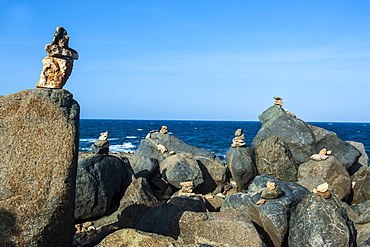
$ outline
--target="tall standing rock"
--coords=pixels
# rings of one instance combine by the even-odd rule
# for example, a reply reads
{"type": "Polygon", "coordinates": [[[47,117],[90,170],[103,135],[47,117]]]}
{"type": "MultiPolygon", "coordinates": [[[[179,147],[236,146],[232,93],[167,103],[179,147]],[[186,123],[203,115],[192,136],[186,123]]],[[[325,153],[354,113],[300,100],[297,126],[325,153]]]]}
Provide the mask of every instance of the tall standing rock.
{"type": "Polygon", "coordinates": [[[0,197],[0,243],[4,246],[67,246],[72,243],[74,232],[74,219],[73,215],[76,171],[79,135],[79,105],[67,90],[60,89],[56,90],[50,89],[36,89],[21,91],[17,93],[0,97],[0,197]]]}

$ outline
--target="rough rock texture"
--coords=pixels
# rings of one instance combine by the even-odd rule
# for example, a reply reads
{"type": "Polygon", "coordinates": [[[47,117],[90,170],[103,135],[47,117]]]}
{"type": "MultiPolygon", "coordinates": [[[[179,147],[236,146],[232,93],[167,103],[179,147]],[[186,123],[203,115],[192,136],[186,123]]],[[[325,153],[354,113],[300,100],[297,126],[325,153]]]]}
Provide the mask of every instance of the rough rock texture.
{"type": "Polygon", "coordinates": [[[167,134],[163,134],[159,132],[153,132],[155,133],[150,133],[146,139],[142,140],[140,145],[136,151],[135,156],[145,156],[156,159],[159,162],[170,156],[170,152],[175,152],[176,154],[183,153],[188,153],[192,154],[197,161],[202,171],[204,183],[197,188],[199,192],[204,193],[211,192],[219,185],[224,185],[226,181],[226,168],[224,163],[216,156],[212,153],[203,149],[190,145],[173,135],[167,134]],[[162,153],[156,149],[158,145],[163,145],[168,151],[168,152],[162,153]]]}
{"type": "Polygon", "coordinates": [[[352,180],[352,184],[354,184],[353,189],[352,187],[353,192],[351,196],[351,204],[360,203],[370,199],[370,167],[366,166],[362,166],[351,178],[352,180]]]}
{"type": "Polygon", "coordinates": [[[347,171],[335,156],[331,156],[325,160],[317,161],[311,160],[307,162],[300,165],[298,171],[298,183],[306,188],[311,191],[319,185],[324,183],[328,183],[331,191],[335,194],[342,199],[344,199],[348,197],[351,191],[351,182],[350,177],[347,171]]]}
{"type": "Polygon", "coordinates": [[[201,244],[211,246],[265,246],[252,222],[245,216],[232,212],[215,213],[193,212],[188,211],[183,213],[179,221],[180,234],[179,236],[184,244],[201,244]]]}
{"type": "Polygon", "coordinates": [[[123,229],[115,232],[109,235],[100,242],[96,247],[113,247],[111,246],[118,247],[155,247],[171,247],[176,246],[175,243],[176,242],[173,238],[153,233],[144,232],[139,230],[131,229],[123,229]]]}
{"type": "Polygon", "coordinates": [[[334,196],[330,199],[325,199],[315,194],[309,194],[302,199],[297,206],[293,209],[289,224],[289,246],[310,246],[314,247],[321,246],[355,246],[355,232],[353,222],[349,220],[345,209],[341,205],[340,200],[334,196]]]}
{"type": "Polygon", "coordinates": [[[73,65],[73,61],[74,60],[70,59],[51,57],[46,57],[42,60],[43,66],[39,81],[35,87],[42,88],[47,88],[60,89],[64,86],[68,79],[72,71],[73,65]]]}
{"type": "Polygon", "coordinates": [[[283,181],[288,181],[297,182],[297,166],[296,166],[291,153],[288,146],[284,142],[280,140],[275,136],[272,135],[267,137],[259,142],[258,146],[255,151],[256,155],[256,165],[258,174],[266,174],[277,178],[283,181]]]}
{"type": "Polygon", "coordinates": [[[161,205],[153,194],[148,182],[145,178],[140,177],[133,180],[126,190],[124,195],[120,201],[118,209],[113,212],[113,213],[93,221],[95,227],[102,227],[110,225],[121,228],[125,227],[126,228],[134,227],[140,220],[143,215],[152,207],[161,205]]]}
{"type": "Polygon", "coordinates": [[[149,156],[139,156],[133,155],[130,160],[130,164],[132,167],[134,171],[136,177],[144,177],[149,180],[156,174],[159,172],[159,164],[157,159],[148,157],[149,156]]]}
{"type": "Polygon", "coordinates": [[[256,176],[249,187],[247,193],[238,193],[228,196],[225,200],[221,208],[221,212],[239,211],[239,213],[247,215],[250,219],[253,222],[258,226],[258,230],[264,237],[267,244],[270,245],[281,246],[288,230],[288,222],[291,207],[310,191],[295,182],[282,182],[273,177],[266,175],[256,176]],[[266,186],[267,182],[273,182],[282,189],[283,193],[281,196],[275,199],[267,200],[263,205],[255,205],[261,198],[261,192],[266,186]]]}
{"type": "Polygon", "coordinates": [[[257,174],[256,166],[255,165],[253,152],[250,148],[246,147],[232,147],[227,151],[226,156],[226,164],[234,180],[237,184],[239,188],[243,190],[246,189],[251,181],[257,174]]]}
{"type": "Polygon", "coordinates": [[[370,223],[370,201],[367,201],[351,206],[351,209],[358,215],[354,220],[355,223],[357,224],[361,224],[370,223]]]}
{"type": "Polygon", "coordinates": [[[76,196],[75,219],[85,219],[95,217],[102,216],[108,211],[112,204],[113,196],[122,196],[130,182],[133,173],[127,159],[122,159],[114,156],[98,154],[82,160],[78,163],[76,183],[76,196]]]}
{"type": "Polygon", "coordinates": [[[171,198],[168,202],[160,206],[151,208],[142,218],[135,228],[147,232],[151,232],[177,238],[179,234],[179,229],[178,222],[183,212],[187,211],[202,212],[206,212],[206,207],[201,197],[197,196],[193,197],[178,196],[178,197],[171,198]]]}
{"type": "Polygon", "coordinates": [[[368,224],[356,224],[355,227],[357,232],[357,236],[356,241],[358,247],[361,247],[370,246],[370,223],[366,223],[368,224]]]}
{"type": "Polygon", "coordinates": [[[79,106],[67,90],[36,89],[21,91],[17,93],[0,97],[0,230],[0,243],[4,246],[64,246],[68,243],[72,243],[74,232],[74,220],[73,215],[76,171],[79,137],[79,106]]]}
{"type": "Polygon", "coordinates": [[[346,142],[339,139],[336,134],[321,128],[310,125],[301,120],[290,115],[282,108],[276,105],[269,108],[259,116],[262,125],[252,143],[253,148],[257,148],[260,141],[272,135],[277,137],[281,141],[288,145],[290,151],[296,164],[300,164],[310,160],[310,156],[317,153],[322,149],[332,150],[332,155],[336,157],[347,169],[356,163],[361,154],[356,148],[346,142]]]}
{"type": "Polygon", "coordinates": [[[181,154],[176,154],[169,157],[165,159],[161,162],[159,166],[162,177],[170,184],[174,186],[180,190],[182,186],[179,184],[182,182],[192,181],[195,187],[199,185],[204,182],[201,170],[195,158],[191,154],[183,153],[179,153],[181,154]]]}
{"type": "Polygon", "coordinates": [[[352,175],[356,172],[363,166],[368,166],[369,164],[369,158],[366,152],[365,147],[363,143],[351,141],[347,141],[347,142],[358,150],[360,151],[361,155],[359,158],[357,163],[352,166],[348,169],[350,175],[352,175]]]}

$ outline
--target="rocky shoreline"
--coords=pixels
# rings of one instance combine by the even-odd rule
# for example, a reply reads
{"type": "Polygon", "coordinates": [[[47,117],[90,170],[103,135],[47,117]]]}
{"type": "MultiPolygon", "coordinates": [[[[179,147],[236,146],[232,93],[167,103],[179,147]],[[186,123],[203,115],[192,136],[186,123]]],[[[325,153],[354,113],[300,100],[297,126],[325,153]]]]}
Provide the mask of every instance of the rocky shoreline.
{"type": "MultiPolygon", "coordinates": [[[[124,192],[116,190],[120,199],[115,201],[92,220],[87,214],[79,220],[78,230],[74,239],[75,246],[146,246],[144,242],[154,246],[243,246],[247,240],[250,246],[325,246],[330,243],[336,246],[366,246],[369,238],[370,212],[368,208],[370,201],[370,170],[367,165],[368,159],[362,144],[342,141],[334,133],[308,124],[288,113],[279,104],[271,107],[259,116],[262,126],[254,139],[252,147],[246,147],[241,129],[237,130],[224,163],[210,152],[187,144],[175,136],[167,133],[165,125],[161,130],[150,132],[134,154],[120,153],[110,153],[106,155],[90,153],[79,153],[79,166],[96,168],[101,165],[103,160],[113,158],[121,161],[127,170],[122,171],[131,182],[126,182],[124,192]],[[83,223],[89,226],[84,228],[83,223]]],[[[93,204],[98,205],[98,201],[108,201],[97,197],[93,204]]],[[[91,199],[82,208],[87,207],[91,199]]]]}

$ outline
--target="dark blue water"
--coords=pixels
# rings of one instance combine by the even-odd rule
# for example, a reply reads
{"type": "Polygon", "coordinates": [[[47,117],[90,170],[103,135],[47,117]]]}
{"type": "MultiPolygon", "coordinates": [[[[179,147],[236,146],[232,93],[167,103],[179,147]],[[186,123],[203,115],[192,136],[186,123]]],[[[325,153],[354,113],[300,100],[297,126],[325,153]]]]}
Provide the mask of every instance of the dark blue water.
{"type": "MultiPolygon", "coordinates": [[[[242,128],[244,132],[246,145],[250,146],[253,139],[261,126],[260,122],[254,121],[189,121],[155,120],[89,120],[83,119],[80,123],[80,151],[91,151],[90,147],[98,138],[100,133],[107,131],[109,132],[110,151],[115,152],[135,152],[141,141],[152,130],[160,130],[162,126],[167,126],[170,133],[178,137],[191,145],[199,147],[215,153],[223,159],[230,146],[236,130],[242,128]]],[[[336,133],[340,139],[347,141],[354,141],[363,143],[369,156],[370,156],[370,123],[309,123],[336,133]]]]}

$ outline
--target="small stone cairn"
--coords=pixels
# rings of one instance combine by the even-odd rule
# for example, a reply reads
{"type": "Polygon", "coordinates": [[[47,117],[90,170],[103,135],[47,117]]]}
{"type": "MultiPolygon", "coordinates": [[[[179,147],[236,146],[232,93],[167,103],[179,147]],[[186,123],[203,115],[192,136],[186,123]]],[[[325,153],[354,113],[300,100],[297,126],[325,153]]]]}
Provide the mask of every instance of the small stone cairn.
{"type": "Polygon", "coordinates": [[[194,186],[193,181],[187,181],[185,182],[181,182],[180,184],[182,187],[179,192],[179,195],[182,196],[187,196],[189,197],[197,195],[193,192],[194,186]]]}
{"type": "Polygon", "coordinates": [[[312,155],[311,158],[313,160],[317,161],[326,160],[329,156],[330,154],[331,156],[332,151],[329,150],[329,151],[324,148],[325,149],[321,149],[319,153],[317,154],[312,155]]]}
{"type": "Polygon", "coordinates": [[[313,193],[315,193],[319,195],[321,197],[327,199],[331,198],[332,194],[331,190],[329,190],[329,186],[328,183],[324,183],[319,185],[318,184],[317,188],[313,189],[313,193]]]}
{"type": "Polygon", "coordinates": [[[160,133],[165,134],[169,133],[168,132],[167,126],[162,126],[160,132],[160,133]]]}
{"type": "Polygon", "coordinates": [[[108,132],[104,132],[100,134],[98,141],[97,141],[93,144],[92,144],[91,148],[93,153],[100,154],[108,154],[109,150],[109,141],[107,140],[108,136],[108,132]]]}
{"type": "Polygon", "coordinates": [[[55,33],[51,44],[47,44],[45,47],[45,51],[49,55],[42,60],[43,68],[41,73],[40,78],[36,86],[38,88],[45,88],[60,89],[64,86],[70,75],[72,71],[73,65],[73,60],[78,60],[78,53],[73,49],[69,47],[69,37],[66,31],[63,27],[58,26],[55,33]]]}
{"type": "MultiPolygon", "coordinates": [[[[283,99],[280,97],[276,97],[278,96],[272,98],[274,98],[274,104],[279,106],[282,107],[283,105],[283,99]]],[[[296,116],[295,114],[291,112],[286,109],[285,108],[286,113],[294,117],[296,117],[296,116]]]]}
{"type": "Polygon", "coordinates": [[[282,190],[280,186],[278,186],[273,182],[267,182],[266,185],[267,187],[262,190],[261,195],[262,200],[257,201],[256,205],[261,205],[265,203],[266,201],[266,199],[275,199],[279,197],[282,193],[282,190]]]}
{"type": "Polygon", "coordinates": [[[235,137],[232,141],[231,147],[242,147],[246,145],[244,141],[245,137],[243,133],[243,129],[237,129],[235,133],[235,137]]]}

